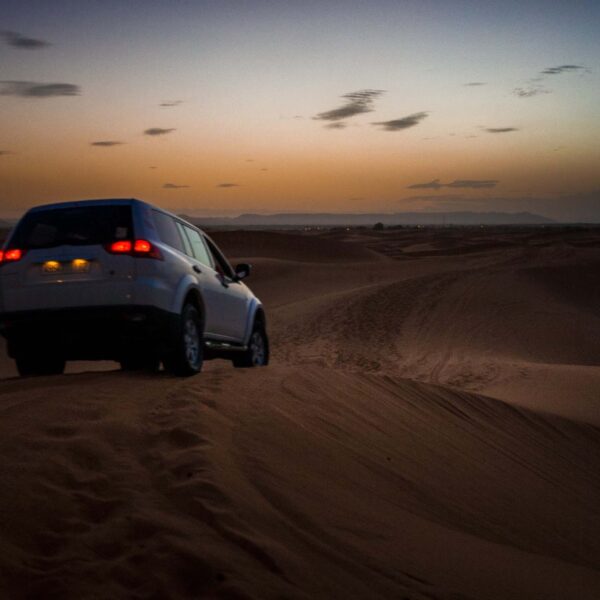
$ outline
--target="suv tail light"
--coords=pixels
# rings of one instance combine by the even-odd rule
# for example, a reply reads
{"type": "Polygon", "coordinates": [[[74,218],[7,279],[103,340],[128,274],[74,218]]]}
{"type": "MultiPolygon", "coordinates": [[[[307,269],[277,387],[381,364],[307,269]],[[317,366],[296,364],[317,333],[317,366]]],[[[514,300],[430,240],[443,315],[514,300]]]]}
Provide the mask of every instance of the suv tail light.
{"type": "Polygon", "coordinates": [[[127,254],[131,253],[132,249],[132,242],[128,240],[123,240],[121,241],[116,241],[111,244],[108,249],[110,253],[119,254],[127,254]]]}
{"type": "Polygon", "coordinates": [[[133,250],[135,253],[139,253],[146,254],[152,252],[152,244],[146,240],[139,239],[134,241],[133,250]]]}
{"type": "Polygon", "coordinates": [[[0,250],[0,264],[11,262],[15,262],[19,261],[23,257],[24,253],[21,249],[12,248],[10,249],[0,250]]]}
{"type": "Polygon", "coordinates": [[[125,254],[137,257],[144,257],[162,260],[163,258],[160,250],[147,240],[141,239],[137,239],[133,241],[129,240],[121,240],[113,242],[106,247],[107,251],[113,254],[125,254]]]}

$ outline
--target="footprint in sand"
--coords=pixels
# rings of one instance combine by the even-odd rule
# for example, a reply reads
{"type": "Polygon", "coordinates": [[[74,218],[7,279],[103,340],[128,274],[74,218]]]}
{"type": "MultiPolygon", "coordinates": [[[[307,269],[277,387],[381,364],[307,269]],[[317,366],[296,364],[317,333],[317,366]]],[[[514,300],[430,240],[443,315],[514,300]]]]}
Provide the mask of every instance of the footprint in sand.
{"type": "Polygon", "coordinates": [[[208,442],[203,438],[191,431],[180,427],[176,427],[165,433],[168,442],[172,447],[182,449],[190,448],[195,446],[206,445],[208,442]]]}

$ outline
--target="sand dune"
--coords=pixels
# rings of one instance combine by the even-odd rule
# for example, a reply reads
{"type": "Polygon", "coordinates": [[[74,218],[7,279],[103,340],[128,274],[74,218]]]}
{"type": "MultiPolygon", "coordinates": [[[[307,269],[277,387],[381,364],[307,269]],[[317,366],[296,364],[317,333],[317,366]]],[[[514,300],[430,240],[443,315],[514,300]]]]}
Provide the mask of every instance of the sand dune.
{"type": "Polygon", "coordinates": [[[283,233],[264,231],[215,231],[210,234],[221,248],[226,249],[229,256],[245,256],[269,258],[275,258],[281,260],[292,260],[304,262],[351,262],[380,261],[385,259],[384,255],[373,251],[361,244],[351,244],[344,241],[330,240],[325,237],[304,235],[292,232],[288,233],[283,233]]]}
{"type": "Polygon", "coordinates": [[[219,360],[207,364],[203,374],[190,380],[109,372],[17,380],[6,357],[0,363],[5,380],[0,382],[0,463],[4,481],[0,493],[0,588],[9,598],[229,598],[592,599],[600,597],[600,390],[599,239],[590,233],[462,232],[462,236],[403,231],[376,234],[367,230],[311,235],[235,232],[214,235],[229,254],[254,263],[251,286],[267,304],[274,362],[268,369],[240,371],[219,360]]]}
{"type": "MultiPolygon", "coordinates": [[[[282,299],[274,314],[277,324],[276,339],[287,362],[314,362],[323,365],[387,373],[484,392],[540,410],[556,410],[559,414],[600,423],[600,392],[597,386],[587,386],[600,378],[600,253],[597,248],[588,249],[551,247],[538,249],[522,248],[481,253],[466,261],[462,258],[428,259],[400,263],[394,269],[386,264],[386,272],[367,281],[355,274],[343,282],[341,274],[329,294],[315,294],[301,303],[295,302],[293,292],[301,288],[301,282],[295,288],[285,287],[290,296],[288,305],[282,299]],[[571,367],[568,377],[554,378],[553,397],[564,396],[564,402],[538,402],[534,377],[553,368],[562,373],[560,366],[571,367]],[[584,415],[575,390],[581,390],[588,410],[584,415]]],[[[296,269],[295,265],[288,265],[289,273],[296,269]]]]}
{"type": "Polygon", "coordinates": [[[3,385],[1,455],[3,475],[2,506],[12,508],[12,518],[2,521],[3,588],[13,597],[35,593],[51,597],[84,597],[92,587],[98,597],[142,597],[153,593],[165,597],[256,597],[565,598],[565,589],[580,599],[600,594],[598,525],[584,522],[597,507],[600,483],[596,467],[600,458],[600,436],[596,430],[555,417],[544,417],[486,398],[397,379],[317,368],[273,367],[267,379],[259,372],[234,372],[220,366],[191,382],[117,374],[85,375],[3,385]]]}

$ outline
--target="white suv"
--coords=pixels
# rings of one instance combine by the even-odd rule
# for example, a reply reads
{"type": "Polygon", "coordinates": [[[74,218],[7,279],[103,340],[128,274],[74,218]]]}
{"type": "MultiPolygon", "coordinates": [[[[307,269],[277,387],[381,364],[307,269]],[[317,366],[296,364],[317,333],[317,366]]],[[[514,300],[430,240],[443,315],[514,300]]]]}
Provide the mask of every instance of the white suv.
{"type": "Polygon", "coordinates": [[[141,369],[158,370],[162,361],[167,370],[182,377],[200,372],[204,358],[229,357],[237,368],[268,365],[269,349],[264,308],[242,280],[250,274],[250,265],[240,263],[234,270],[212,240],[195,226],[159,208],[135,199],[111,199],[59,203],[32,208],[22,217],[0,252],[0,331],[7,341],[9,355],[14,359],[22,376],[62,373],[66,360],[117,360],[125,370],[141,369]]]}

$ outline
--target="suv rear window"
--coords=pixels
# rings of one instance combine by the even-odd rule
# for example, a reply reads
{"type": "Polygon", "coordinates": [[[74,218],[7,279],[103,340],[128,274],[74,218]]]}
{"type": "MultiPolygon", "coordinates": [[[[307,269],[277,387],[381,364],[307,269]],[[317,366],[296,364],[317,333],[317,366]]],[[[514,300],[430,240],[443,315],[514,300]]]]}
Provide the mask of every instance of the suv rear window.
{"type": "Polygon", "coordinates": [[[14,247],[25,249],[47,248],[63,245],[95,245],[109,243],[116,240],[133,238],[133,228],[131,207],[127,205],[106,205],[42,210],[29,213],[20,221],[9,244],[14,247]]]}

